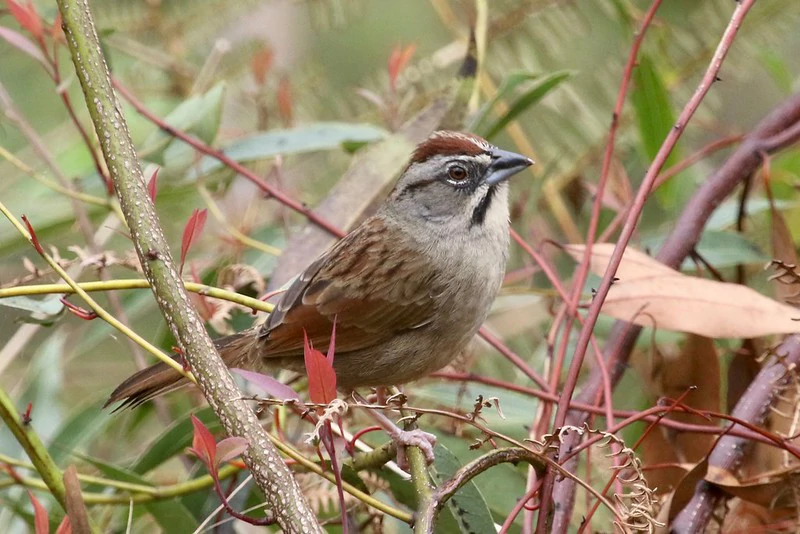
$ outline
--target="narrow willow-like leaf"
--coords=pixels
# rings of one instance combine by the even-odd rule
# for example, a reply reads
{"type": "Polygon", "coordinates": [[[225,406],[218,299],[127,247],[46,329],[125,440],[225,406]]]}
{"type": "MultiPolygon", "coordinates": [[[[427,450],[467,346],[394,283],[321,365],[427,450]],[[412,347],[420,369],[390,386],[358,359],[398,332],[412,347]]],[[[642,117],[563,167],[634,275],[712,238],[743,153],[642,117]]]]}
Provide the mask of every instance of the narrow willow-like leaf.
{"type": "Polygon", "coordinates": [[[475,132],[479,134],[485,130],[490,113],[498,101],[510,98],[516,88],[524,82],[534,80],[540,77],[541,74],[524,71],[510,73],[503,81],[493,98],[487,102],[481,107],[467,126],[467,130],[475,132]]]}
{"type": "MultiPolygon", "coordinates": [[[[490,511],[482,494],[474,482],[470,481],[460,488],[456,494],[448,501],[446,505],[458,525],[461,534],[467,534],[477,532],[495,532],[494,522],[490,511]]],[[[435,459],[433,467],[436,474],[437,482],[440,484],[446,481],[456,473],[461,466],[459,459],[442,444],[437,444],[435,448],[435,459]]]]}
{"type": "Polygon", "coordinates": [[[542,77],[522,94],[511,106],[509,110],[490,127],[486,131],[484,137],[491,139],[501,131],[511,122],[517,118],[520,114],[529,109],[537,103],[561,83],[573,75],[567,71],[560,71],[542,77]]]}

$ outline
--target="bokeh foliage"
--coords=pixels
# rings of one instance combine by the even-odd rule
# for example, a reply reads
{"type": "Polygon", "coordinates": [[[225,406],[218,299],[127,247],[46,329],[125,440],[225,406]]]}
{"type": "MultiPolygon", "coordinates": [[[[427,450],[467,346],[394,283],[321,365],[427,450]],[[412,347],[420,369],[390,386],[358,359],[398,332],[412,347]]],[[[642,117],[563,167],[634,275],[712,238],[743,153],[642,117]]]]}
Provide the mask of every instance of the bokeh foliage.
{"type": "MultiPolygon", "coordinates": [[[[445,0],[257,1],[93,1],[113,73],[156,114],[247,164],[299,200],[315,206],[348,167],[354,153],[418,111],[451,81],[463,53],[471,3],[445,0]],[[386,62],[395,44],[416,44],[413,60],[401,75],[396,96],[389,93],[386,62]],[[362,89],[394,105],[389,114],[355,90],[362,89]],[[255,73],[265,54],[274,54],[262,84],[255,73]]],[[[507,103],[521,102],[513,116],[534,148],[535,170],[514,183],[514,226],[530,243],[578,241],[585,232],[614,100],[632,34],[648,2],[619,0],[564,2],[556,0],[491,0],[483,69],[507,103]],[[537,83],[558,79],[535,99],[537,83]]],[[[188,414],[200,405],[196,395],[172,395],[166,404],[170,427],[157,417],[152,406],[114,416],[98,409],[109,391],[134,368],[129,346],[105,323],[81,321],[67,313],[47,314],[47,323],[23,347],[14,346],[15,335],[31,318],[30,311],[0,303],[0,345],[11,357],[0,376],[0,384],[22,405],[33,402],[35,424],[59,464],[77,462],[82,471],[136,483],[172,484],[196,473],[196,466],[179,457],[192,440],[188,414]]],[[[612,190],[620,203],[634,189],[706,65],[730,14],[730,0],[666,1],[643,47],[630,99],[621,119],[612,190]]],[[[746,131],[782,98],[799,90],[800,5],[795,0],[762,0],[750,15],[714,89],[670,159],[671,166],[714,139],[746,131]]],[[[206,206],[197,182],[207,185],[227,220],[250,236],[281,249],[303,219],[261,195],[229,171],[209,165],[184,144],[168,138],[126,104],[124,109],[140,153],[147,162],[161,166],[157,206],[170,241],[178,248],[183,227],[193,209],[206,206]]],[[[47,77],[30,58],[0,40],[0,80],[65,174],[85,192],[102,197],[105,192],[87,151],[47,77]]],[[[28,215],[41,239],[68,260],[86,252],[69,201],[6,160],[0,162],[0,198],[17,213],[28,215]]],[[[552,291],[538,274],[510,282],[497,302],[490,326],[537,370],[543,373],[552,291]]],[[[753,274],[770,258],[769,213],[763,190],[756,188],[744,232],[735,233],[737,201],[724,204],[699,249],[706,260],[729,275],[738,267],[753,274]]],[[[430,379],[411,388],[411,403],[469,411],[476,396],[500,397],[505,418],[486,413],[489,427],[520,440],[526,438],[539,404],[531,397],[499,388],[430,379]]],[[[691,192],[724,157],[724,152],[705,159],[657,190],[645,211],[635,245],[642,250],[657,247],[691,192]]],[[[276,258],[235,242],[211,216],[201,241],[193,247],[190,259],[201,281],[217,284],[227,264],[247,264],[268,279],[276,258]]],[[[133,507],[134,531],[191,532],[219,503],[208,489],[165,501],[133,507]]],[[[525,489],[525,468],[503,465],[476,480],[475,487],[494,521],[501,524],[525,489]]],[[[772,161],[772,189],[790,229],[800,225],[795,189],[800,170],[800,152],[793,149],[772,161]]],[[[132,327],[168,350],[172,344],[148,291],[125,291],[118,296],[132,327]]],[[[422,420],[448,450],[440,455],[443,471],[480,453],[469,449],[476,432],[438,420],[422,420]]],[[[30,274],[22,261],[35,255],[9,224],[0,224],[0,287],[30,274]]],[[[526,377],[482,344],[455,367],[528,387],[526,377]]],[[[655,401],[638,369],[631,369],[615,395],[616,408],[641,409],[655,401]]],[[[13,124],[0,120],[0,145],[41,174],[49,171],[13,124]]],[[[31,517],[24,492],[4,488],[0,494],[0,528],[17,528],[31,517]]],[[[116,278],[131,277],[129,240],[117,227],[102,249],[122,261],[104,271],[116,278]]],[[[405,483],[392,475],[370,473],[379,498],[413,507],[405,483]]],[[[513,147],[518,140],[502,123],[506,111],[495,104],[480,123],[498,146],[513,147]]],[[[338,504],[331,486],[308,477],[309,494],[323,517],[336,518],[338,504]]],[[[93,506],[95,519],[110,531],[122,531],[127,521],[127,506],[93,506]]],[[[64,48],[59,55],[72,102],[83,102],[64,48]]],[[[678,334],[657,333],[661,352],[677,351],[683,340],[678,334]]],[[[96,229],[108,224],[106,208],[88,205],[87,210],[96,229]]],[[[257,504],[260,496],[249,487],[233,501],[242,509],[257,504]]],[[[19,449],[8,434],[0,431],[0,453],[18,457],[19,449]]],[[[723,386],[736,344],[722,340],[723,386]]],[[[442,532],[465,532],[456,512],[443,519],[442,532]]],[[[531,263],[519,249],[513,249],[510,271],[519,272],[531,263]]],[[[553,250],[547,250],[567,280],[573,263],[553,250]]],[[[236,311],[230,320],[237,330],[251,323],[252,316],[236,311]]],[[[406,532],[401,522],[385,519],[385,532],[406,532]]],[[[55,18],[55,5],[40,3],[39,10],[47,20],[55,18]]],[[[754,276],[752,286],[771,292],[763,277],[754,276]]],[[[211,413],[202,407],[200,417],[216,431],[211,413]]],[[[89,266],[81,278],[96,279],[98,270],[89,266]]],[[[10,16],[1,16],[0,25],[17,28],[10,16]]],[[[635,441],[642,431],[636,427],[623,437],[635,441]]],[[[606,225],[615,214],[609,205],[601,221],[606,225]]],[[[88,126],[86,112],[77,104],[79,118],[88,126]]],[[[610,321],[604,321],[596,332],[601,338],[610,321]]],[[[287,431],[299,433],[303,426],[288,424],[287,431]]],[[[483,83],[481,103],[491,100],[483,83]]],[[[643,335],[640,344],[649,346],[652,335],[643,335]]],[[[598,526],[609,517],[597,514],[598,526]]]]}

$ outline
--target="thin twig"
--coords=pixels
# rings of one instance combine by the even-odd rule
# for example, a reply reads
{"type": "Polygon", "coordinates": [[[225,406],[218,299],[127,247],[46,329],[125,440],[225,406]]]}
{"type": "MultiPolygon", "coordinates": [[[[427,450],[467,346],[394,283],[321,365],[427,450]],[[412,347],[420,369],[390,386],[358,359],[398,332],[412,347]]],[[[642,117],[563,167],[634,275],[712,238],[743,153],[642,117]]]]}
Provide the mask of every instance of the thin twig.
{"type": "MultiPolygon", "coordinates": [[[[561,378],[561,372],[563,368],[580,297],[589,270],[592,246],[596,237],[604,195],[613,157],[617,130],[640,47],[657,11],[663,0],[654,0],[645,14],[631,46],[623,73],[614,108],[600,174],[586,238],[586,247],[574,279],[571,298],[567,299],[564,304],[567,308],[567,320],[564,325],[551,383],[553,392],[561,378]]],[[[559,428],[565,424],[567,406],[574,390],[585,352],[593,331],[596,320],[590,313],[586,321],[582,322],[581,339],[571,362],[568,375],[557,410],[554,428],[559,428]],[[580,349],[584,337],[586,345],[580,349]]],[[[547,517],[550,509],[551,495],[554,479],[552,474],[545,474],[537,532],[543,533],[546,521],[542,519],[547,517]]],[[[600,365],[607,408],[611,411],[610,400],[610,378],[605,367],[600,365]]],[[[530,491],[535,482],[533,473],[529,472],[526,491],[530,491]]],[[[532,521],[533,515],[526,511],[526,528],[532,521]]],[[[603,296],[596,304],[598,311],[605,297],[603,296]]],[[[549,420],[549,410],[545,409],[545,418],[549,420]]],[[[598,354],[598,361],[602,360],[602,355],[598,354]]],[[[613,278],[613,272],[609,279],[613,278]]]]}
{"type": "Polygon", "coordinates": [[[243,176],[282,204],[302,215],[312,222],[336,237],[344,237],[344,232],[317,215],[310,209],[269,184],[261,178],[238,162],[227,156],[222,152],[211,147],[194,137],[168,124],[149,110],[124,86],[118,80],[114,79],[113,84],[122,97],[126,100],[143,116],[155,124],[166,133],[186,143],[199,152],[216,159],[229,168],[243,176]]]}

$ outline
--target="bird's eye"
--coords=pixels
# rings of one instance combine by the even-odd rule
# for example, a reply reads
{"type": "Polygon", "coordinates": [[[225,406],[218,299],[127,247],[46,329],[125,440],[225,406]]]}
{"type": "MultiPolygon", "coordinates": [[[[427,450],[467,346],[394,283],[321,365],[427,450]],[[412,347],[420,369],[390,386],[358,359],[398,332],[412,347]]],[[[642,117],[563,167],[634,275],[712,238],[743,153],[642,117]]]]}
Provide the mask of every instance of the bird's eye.
{"type": "Polygon", "coordinates": [[[448,168],[448,173],[449,179],[455,182],[462,182],[467,179],[468,174],[466,169],[460,165],[453,165],[448,168]]]}

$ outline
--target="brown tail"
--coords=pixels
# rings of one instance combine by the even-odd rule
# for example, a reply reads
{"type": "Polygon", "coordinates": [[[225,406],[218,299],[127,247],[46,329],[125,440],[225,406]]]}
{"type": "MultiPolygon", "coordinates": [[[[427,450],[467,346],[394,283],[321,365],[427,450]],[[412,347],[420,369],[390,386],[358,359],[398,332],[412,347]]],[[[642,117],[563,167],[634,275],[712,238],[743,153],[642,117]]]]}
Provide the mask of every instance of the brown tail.
{"type": "MultiPolygon", "coordinates": [[[[123,401],[114,411],[126,408],[133,408],[153,398],[187,385],[190,382],[174,369],[163,362],[160,362],[135,373],[123,382],[113,391],[105,404],[104,408],[118,401],[123,401]]],[[[217,339],[214,343],[223,360],[228,367],[236,366],[248,357],[255,332],[251,329],[229,336],[217,339]]],[[[177,360],[177,355],[172,357],[177,360]]]]}

